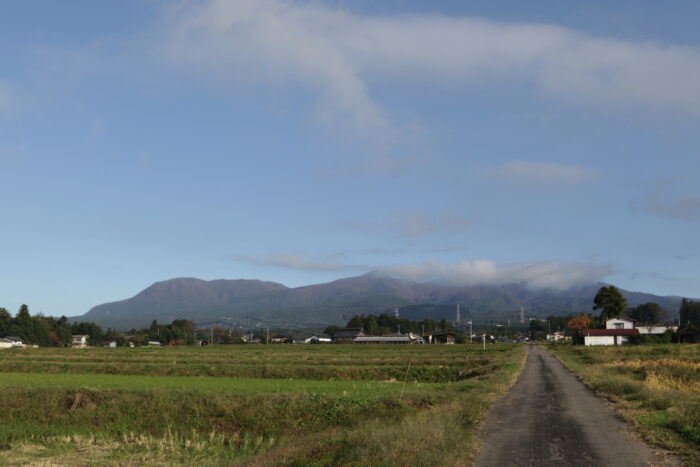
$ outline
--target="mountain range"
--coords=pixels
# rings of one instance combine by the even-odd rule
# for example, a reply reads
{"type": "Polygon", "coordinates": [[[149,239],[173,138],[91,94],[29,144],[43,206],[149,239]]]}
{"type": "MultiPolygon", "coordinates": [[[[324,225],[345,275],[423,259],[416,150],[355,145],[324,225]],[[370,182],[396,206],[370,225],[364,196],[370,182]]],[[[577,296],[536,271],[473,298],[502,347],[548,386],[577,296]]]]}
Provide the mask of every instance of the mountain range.
{"type": "MultiPolygon", "coordinates": [[[[93,321],[101,326],[122,330],[146,327],[154,320],[167,325],[175,319],[190,319],[201,325],[219,324],[234,327],[248,328],[259,326],[293,328],[344,325],[353,315],[390,312],[399,307],[400,317],[412,319],[455,319],[456,305],[460,303],[462,320],[473,319],[477,322],[512,319],[517,320],[522,305],[527,317],[542,317],[548,315],[564,315],[591,311],[594,296],[603,283],[598,283],[575,287],[564,290],[530,288],[523,284],[454,286],[423,282],[413,282],[372,272],[364,275],[341,279],[331,282],[291,288],[278,283],[255,280],[218,280],[206,281],[194,278],[177,278],[155,283],[131,298],[95,306],[82,316],[72,317],[73,321],[93,321]]],[[[620,289],[631,307],[648,302],[655,302],[673,314],[678,310],[682,298],[673,296],[659,296],[620,289]]]]}

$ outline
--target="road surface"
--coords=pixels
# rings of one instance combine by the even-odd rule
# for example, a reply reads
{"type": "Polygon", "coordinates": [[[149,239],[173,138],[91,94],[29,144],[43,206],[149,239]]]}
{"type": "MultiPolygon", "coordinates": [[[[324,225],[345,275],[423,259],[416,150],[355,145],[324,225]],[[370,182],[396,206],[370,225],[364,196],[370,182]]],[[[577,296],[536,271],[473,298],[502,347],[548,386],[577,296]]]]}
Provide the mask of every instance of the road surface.
{"type": "Polygon", "coordinates": [[[596,396],[554,357],[546,351],[529,343],[526,365],[516,384],[494,405],[476,436],[482,442],[482,450],[474,465],[479,466],[615,466],[680,465],[680,461],[675,457],[647,445],[631,432],[625,422],[610,409],[604,400],[596,396]]]}

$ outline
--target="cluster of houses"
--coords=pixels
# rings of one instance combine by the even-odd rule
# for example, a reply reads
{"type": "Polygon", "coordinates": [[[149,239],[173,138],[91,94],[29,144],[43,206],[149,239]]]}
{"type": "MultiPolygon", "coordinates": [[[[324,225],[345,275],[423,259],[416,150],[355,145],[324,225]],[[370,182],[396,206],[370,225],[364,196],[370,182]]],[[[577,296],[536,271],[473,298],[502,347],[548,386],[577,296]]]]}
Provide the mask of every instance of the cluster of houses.
{"type": "Polygon", "coordinates": [[[455,333],[451,332],[430,333],[424,336],[420,336],[413,333],[401,334],[396,334],[385,336],[375,336],[367,335],[362,328],[344,328],[336,331],[332,337],[324,334],[318,334],[307,337],[301,342],[308,343],[329,343],[333,342],[338,343],[375,344],[455,344],[455,333]]]}
{"type": "MultiPolygon", "coordinates": [[[[270,337],[269,344],[290,344],[294,343],[311,344],[336,343],[379,344],[455,344],[455,333],[449,332],[430,333],[425,336],[420,336],[413,333],[397,334],[386,336],[375,336],[367,335],[362,328],[346,328],[338,330],[333,336],[326,334],[314,334],[298,339],[283,335],[274,335],[270,337]]],[[[18,337],[9,336],[0,339],[0,348],[22,348],[31,346],[18,337]]],[[[73,335],[70,345],[71,348],[88,348],[88,335],[73,335]]],[[[117,347],[117,341],[103,341],[100,346],[107,347],[117,347]]],[[[147,346],[161,346],[161,342],[149,341],[147,346]]],[[[257,341],[243,340],[252,343],[260,343],[257,341]]],[[[131,348],[135,345],[130,343],[131,348]]],[[[201,343],[197,345],[206,345],[201,343]]]]}
{"type": "MultiPolygon", "coordinates": [[[[343,328],[335,332],[333,336],[326,334],[314,334],[298,339],[283,335],[275,335],[270,338],[269,343],[284,344],[300,343],[305,344],[336,343],[377,344],[455,344],[455,332],[443,332],[429,333],[423,336],[412,333],[377,336],[367,335],[362,328],[343,328]]],[[[606,345],[618,345],[630,343],[632,335],[661,335],[667,332],[676,332],[679,326],[643,325],[638,325],[634,319],[619,316],[607,320],[605,329],[591,329],[584,331],[584,342],[585,346],[606,345]]],[[[16,348],[35,347],[35,345],[25,343],[21,338],[13,336],[0,337],[0,349],[7,348],[16,348]]],[[[88,344],[88,335],[73,335],[70,347],[75,348],[86,348],[88,344]]],[[[547,335],[547,341],[566,341],[572,339],[563,332],[555,332],[547,335]]],[[[101,346],[108,347],[117,347],[117,341],[104,341],[101,346]]],[[[148,346],[161,346],[160,342],[148,342],[148,346]]],[[[253,344],[258,341],[248,341],[253,344]]]]}
{"type": "Polygon", "coordinates": [[[584,331],[584,343],[586,346],[599,345],[618,345],[630,343],[631,337],[637,335],[643,334],[650,335],[661,335],[667,332],[676,332],[679,326],[641,325],[637,325],[635,320],[630,318],[620,316],[606,320],[606,329],[591,329],[584,331]]]}
{"type": "MultiPolygon", "coordinates": [[[[27,343],[21,338],[13,336],[7,336],[0,339],[0,349],[5,348],[18,348],[39,347],[35,344],[31,344],[27,343]]],[[[75,348],[88,348],[88,335],[73,335],[71,340],[70,347],[75,348]]],[[[107,341],[103,342],[103,346],[110,347],[116,347],[117,345],[116,341],[107,341]]]]}

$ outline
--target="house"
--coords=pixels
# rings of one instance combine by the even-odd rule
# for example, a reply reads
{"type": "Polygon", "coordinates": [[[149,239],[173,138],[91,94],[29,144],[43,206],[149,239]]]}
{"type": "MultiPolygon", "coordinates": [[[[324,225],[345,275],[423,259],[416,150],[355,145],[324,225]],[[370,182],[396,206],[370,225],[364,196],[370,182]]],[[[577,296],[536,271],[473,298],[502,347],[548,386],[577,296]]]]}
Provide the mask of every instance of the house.
{"type": "Polygon", "coordinates": [[[546,339],[548,341],[562,341],[571,340],[571,336],[566,336],[564,332],[560,331],[557,331],[552,334],[547,334],[546,339]]]}
{"type": "Polygon", "coordinates": [[[424,341],[427,341],[428,344],[455,344],[455,332],[442,332],[440,333],[432,333],[427,335],[423,337],[424,341]]]}
{"type": "Polygon", "coordinates": [[[14,336],[6,336],[0,340],[0,348],[20,348],[25,347],[25,343],[21,338],[14,336]]]}
{"type": "Polygon", "coordinates": [[[333,341],[337,343],[352,343],[355,338],[365,336],[367,336],[362,328],[344,328],[335,332],[333,336],[333,341]]]}
{"type": "Polygon", "coordinates": [[[291,337],[279,334],[271,336],[269,342],[269,343],[276,344],[289,344],[293,343],[293,339],[291,337]]]}
{"type": "Polygon", "coordinates": [[[606,329],[634,329],[636,321],[633,319],[625,317],[619,317],[609,318],[611,319],[606,320],[606,329]]]}
{"type": "Polygon", "coordinates": [[[586,346],[595,345],[617,345],[629,343],[631,336],[641,334],[656,335],[663,334],[668,331],[676,332],[677,326],[638,325],[634,319],[619,316],[606,320],[606,329],[592,329],[584,332],[584,343],[586,346]]]}
{"type": "Polygon", "coordinates": [[[102,344],[103,347],[117,348],[117,342],[115,341],[103,341],[102,344]]]}
{"type": "Polygon", "coordinates": [[[329,335],[325,334],[315,334],[303,339],[303,343],[307,344],[316,343],[331,343],[332,341],[331,337],[329,335]]]}
{"type": "Polygon", "coordinates": [[[88,335],[73,335],[72,338],[71,347],[74,348],[85,348],[89,345],[87,343],[88,335]]]}
{"type": "Polygon", "coordinates": [[[0,348],[11,348],[16,347],[15,343],[10,339],[6,337],[4,338],[0,338],[0,348]]]}
{"type": "Polygon", "coordinates": [[[353,339],[353,343],[364,344],[423,344],[423,338],[411,333],[410,333],[406,335],[378,336],[359,336],[353,339]]]}

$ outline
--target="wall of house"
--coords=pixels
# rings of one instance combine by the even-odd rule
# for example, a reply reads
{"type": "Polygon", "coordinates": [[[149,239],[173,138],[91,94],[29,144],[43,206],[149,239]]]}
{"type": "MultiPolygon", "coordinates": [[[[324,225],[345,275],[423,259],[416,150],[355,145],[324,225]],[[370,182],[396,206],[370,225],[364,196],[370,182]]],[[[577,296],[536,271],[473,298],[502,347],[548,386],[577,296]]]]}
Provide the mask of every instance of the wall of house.
{"type": "Polygon", "coordinates": [[[614,338],[616,336],[584,336],[584,343],[586,346],[597,345],[615,345],[614,338]]]}
{"type": "Polygon", "coordinates": [[[628,344],[630,340],[629,336],[584,336],[584,343],[586,346],[597,345],[615,345],[615,339],[617,339],[617,345],[628,344]]]}
{"type": "Polygon", "coordinates": [[[634,329],[634,322],[625,320],[617,319],[610,319],[606,321],[606,329],[634,329]],[[618,324],[622,324],[622,326],[618,328],[618,324]]]}
{"type": "Polygon", "coordinates": [[[675,331],[678,327],[657,326],[641,326],[637,327],[639,334],[662,334],[669,330],[675,331]]]}

